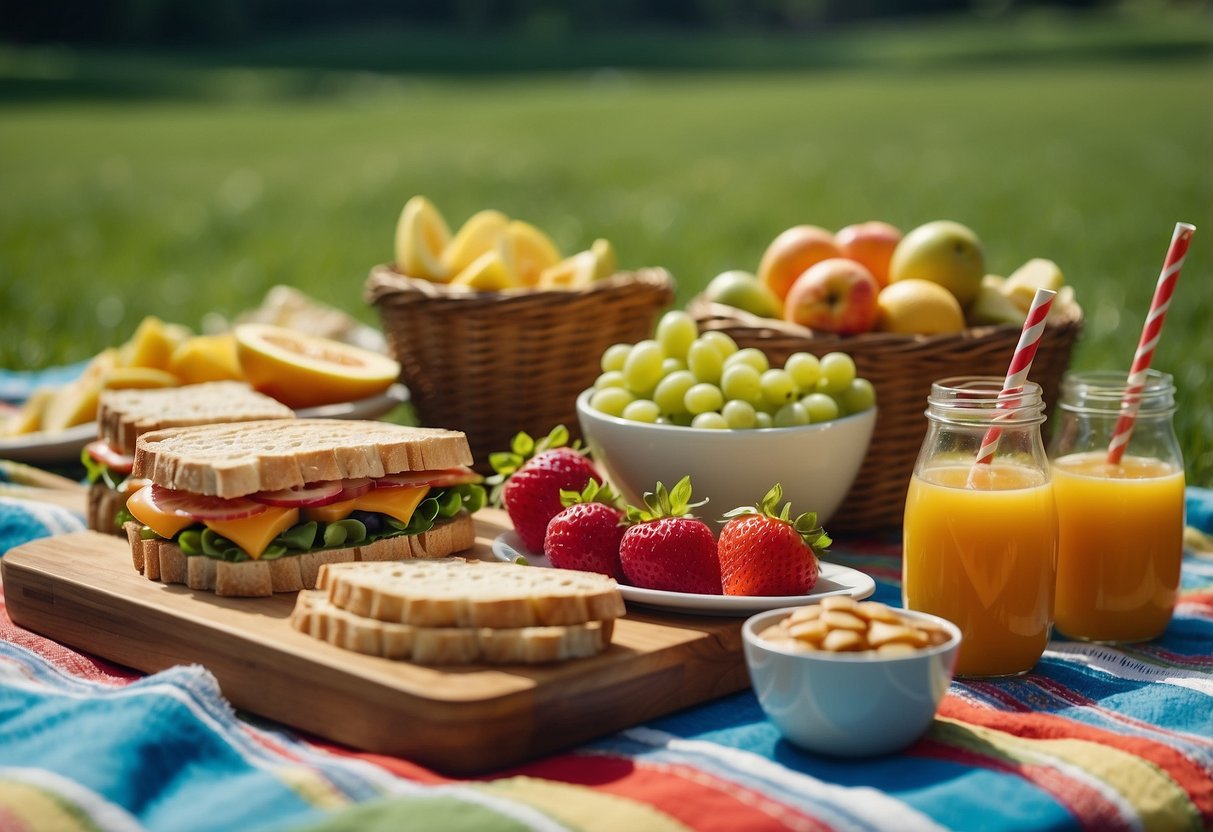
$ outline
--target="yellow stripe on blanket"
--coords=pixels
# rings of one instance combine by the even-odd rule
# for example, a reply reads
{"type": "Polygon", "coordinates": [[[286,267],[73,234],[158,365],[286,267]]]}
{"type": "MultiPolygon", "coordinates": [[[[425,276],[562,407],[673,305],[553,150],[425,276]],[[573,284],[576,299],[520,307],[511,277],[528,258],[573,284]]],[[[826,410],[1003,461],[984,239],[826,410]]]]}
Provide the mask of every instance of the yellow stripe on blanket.
{"type": "Polygon", "coordinates": [[[580,832],[615,832],[621,829],[642,829],[648,832],[689,832],[689,828],[674,818],[653,807],[624,797],[597,792],[589,788],[523,776],[516,776],[475,785],[477,789],[495,792],[514,801],[525,804],[580,832]]]}

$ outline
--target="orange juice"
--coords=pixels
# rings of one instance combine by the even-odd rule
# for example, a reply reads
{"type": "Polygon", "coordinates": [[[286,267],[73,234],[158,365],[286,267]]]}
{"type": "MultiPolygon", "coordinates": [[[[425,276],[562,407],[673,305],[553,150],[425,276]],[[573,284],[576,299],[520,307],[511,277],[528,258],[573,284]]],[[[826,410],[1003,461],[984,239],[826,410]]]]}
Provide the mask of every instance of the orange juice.
{"type": "Polygon", "coordinates": [[[905,512],[903,595],[907,608],[936,614],[954,622],[964,634],[956,667],[957,676],[1003,676],[1027,672],[1037,663],[1048,641],[1052,617],[1057,555],[1057,520],[1048,472],[998,460],[990,465],[944,465],[917,470],[908,489],[905,512]],[[976,473],[971,487],[968,483],[971,470],[976,473]]]}
{"type": "Polygon", "coordinates": [[[1097,641],[1126,642],[1147,640],[1160,635],[1169,623],[1177,596],[1182,558],[1184,479],[1182,468],[1158,459],[1126,455],[1119,465],[1107,465],[1105,451],[1069,454],[1053,461],[1053,479],[1059,519],[1059,557],[1055,620],[1059,631],[1069,637],[1097,641]]]}

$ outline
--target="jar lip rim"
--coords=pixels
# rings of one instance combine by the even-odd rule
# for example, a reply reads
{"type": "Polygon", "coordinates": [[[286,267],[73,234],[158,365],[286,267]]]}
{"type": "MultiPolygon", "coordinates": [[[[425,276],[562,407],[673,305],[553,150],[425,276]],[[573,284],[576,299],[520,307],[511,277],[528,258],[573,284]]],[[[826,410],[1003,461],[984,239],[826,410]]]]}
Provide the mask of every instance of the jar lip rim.
{"type": "MultiPolygon", "coordinates": [[[[1121,391],[1128,386],[1129,373],[1125,371],[1107,370],[1094,370],[1092,371],[1067,371],[1062,378],[1062,387],[1067,390],[1078,389],[1103,393],[1114,390],[1121,391]]],[[[1157,393],[1174,392],[1175,388],[1173,375],[1163,371],[1151,368],[1146,370],[1143,393],[1157,393]]]]}
{"type": "Polygon", "coordinates": [[[929,405],[965,409],[987,408],[1006,402],[1014,402],[1016,406],[1006,408],[1015,410],[1030,409],[1043,405],[1043,390],[1036,381],[1025,381],[1022,388],[1013,392],[1003,392],[1004,380],[996,377],[971,375],[949,377],[933,382],[927,399],[929,405]]]}

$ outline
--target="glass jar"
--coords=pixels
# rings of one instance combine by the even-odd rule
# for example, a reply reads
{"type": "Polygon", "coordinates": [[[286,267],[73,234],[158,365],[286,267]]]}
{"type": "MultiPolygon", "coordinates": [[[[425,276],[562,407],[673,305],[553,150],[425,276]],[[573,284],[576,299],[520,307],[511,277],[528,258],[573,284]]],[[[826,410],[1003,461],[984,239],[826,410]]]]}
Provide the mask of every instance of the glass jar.
{"type": "Polygon", "coordinates": [[[1068,373],[1063,379],[1057,429],[1049,450],[1059,517],[1059,556],[1056,617],[1058,631],[1070,638],[1109,643],[1127,643],[1151,639],[1163,633],[1171,618],[1178,591],[1183,550],[1185,468],[1171,419],[1175,411],[1175,388],[1171,376],[1151,369],[1147,374],[1129,440],[1119,461],[1109,461],[1109,447],[1127,392],[1127,374],[1111,372],[1068,373]]]}
{"type": "Polygon", "coordinates": [[[1040,386],[1028,381],[1021,394],[1001,395],[1002,378],[960,377],[934,382],[928,401],[928,428],[907,493],[904,522],[903,602],[907,608],[935,614],[953,621],[964,634],[956,665],[957,676],[988,677],[1018,675],[1029,671],[1041,657],[1050,635],[1057,559],[1057,524],[1049,468],[1040,429],[1045,418],[1040,386]],[[978,463],[978,453],[993,429],[1000,433],[992,454],[978,463]]]}

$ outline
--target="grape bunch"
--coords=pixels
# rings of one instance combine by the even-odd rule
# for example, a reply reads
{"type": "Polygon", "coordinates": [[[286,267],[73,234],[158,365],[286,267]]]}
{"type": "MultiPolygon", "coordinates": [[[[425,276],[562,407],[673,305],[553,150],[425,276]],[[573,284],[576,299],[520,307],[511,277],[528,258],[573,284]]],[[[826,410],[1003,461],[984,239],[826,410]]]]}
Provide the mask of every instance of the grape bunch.
{"type": "Polygon", "coordinates": [[[634,344],[617,343],[606,349],[601,358],[601,373],[596,380],[589,404],[600,412],[634,421],[714,429],[746,429],[796,426],[824,422],[874,407],[876,391],[869,380],[858,377],[853,359],[844,352],[831,352],[819,358],[808,352],[792,353],[782,367],[772,367],[766,354],[755,348],[740,348],[728,334],[716,330],[700,333],[694,319],[686,312],[676,310],[665,313],[658,323],[654,337],[634,344]]]}

